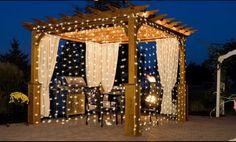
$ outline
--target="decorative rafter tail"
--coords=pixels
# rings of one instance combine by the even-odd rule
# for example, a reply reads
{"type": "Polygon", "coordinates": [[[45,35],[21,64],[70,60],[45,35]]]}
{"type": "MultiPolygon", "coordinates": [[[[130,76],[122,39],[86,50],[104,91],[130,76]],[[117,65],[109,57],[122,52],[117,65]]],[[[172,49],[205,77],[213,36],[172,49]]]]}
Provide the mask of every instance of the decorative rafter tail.
{"type": "Polygon", "coordinates": [[[92,7],[88,7],[88,10],[92,13],[96,15],[102,13],[102,11],[92,7]]]}
{"type": "Polygon", "coordinates": [[[198,30],[195,29],[193,30],[186,31],[182,34],[184,34],[188,36],[192,34],[198,30]]]}
{"type": "Polygon", "coordinates": [[[190,30],[191,34],[197,32],[199,30],[196,29],[192,29],[194,30],[190,30]]]}
{"type": "MultiPolygon", "coordinates": [[[[189,31],[187,27],[184,27],[178,30],[178,31],[182,33],[185,33],[189,31]]],[[[185,26],[187,26],[186,24],[185,26]]]]}
{"type": "Polygon", "coordinates": [[[145,17],[143,18],[148,18],[152,15],[156,15],[154,14],[160,11],[158,10],[148,10],[150,11],[140,12],[139,11],[138,16],[145,17]]]}
{"type": "Polygon", "coordinates": [[[187,32],[188,31],[195,30],[191,27],[187,27],[183,29],[187,32]]]}
{"type": "Polygon", "coordinates": [[[35,23],[36,24],[45,24],[46,22],[39,19],[33,18],[32,19],[35,23]]]}
{"type": "Polygon", "coordinates": [[[32,30],[34,26],[34,24],[30,22],[23,22],[23,27],[28,28],[26,29],[32,30]]]}
{"type": "Polygon", "coordinates": [[[181,24],[181,22],[179,21],[175,21],[177,22],[172,22],[167,25],[170,29],[171,28],[177,25],[181,24]]]}
{"type": "Polygon", "coordinates": [[[129,8],[134,9],[138,11],[143,11],[150,6],[148,5],[143,5],[139,6],[129,5],[129,8]]]}
{"type": "Polygon", "coordinates": [[[109,4],[109,5],[106,6],[112,11],[115,12],[119,10],[118,8],[113,6],[109,4]]]}
{"type": "Polygon", "coordinates": [[[52,17],[46,16],[45,16],[48,21],[52,23],[55,23],[58,19],[52,17]]]}
{"type": "Polygon", "coordinates": [[[158,15],[150,19],[151,21],[156,22],[159,20],[162,20],[165,16],[166,18],[167,14],[162,14],[158,15]]]}
{"type": "Polygon", "coordinates": [[[178,30],[181,30],[188,25],[184,24],[181,24],[179,25],[176,27],[174,27],[178,30]]]}
{"type": "Polygon", "coordinates": [[[75,7],[73,11],[75,13],[73,14],[82,13],[84,12],[81,12],[81,11],[79,7],[75,7]]]}
{"type": "Polygon", "coordinates": [[[65,20],[70,18],[71,17],[73,16],[68,16],[64,14],[60,13],[61,14],[58,14],[61,18],[65,20]]]}
{"type": "Polygon", "coordinates": [[[167,24],[173,21],[174,20],[176,19],[174,18],[166,18],[162,20],[160,20],[161,23],[166,24],[167,24]]]}

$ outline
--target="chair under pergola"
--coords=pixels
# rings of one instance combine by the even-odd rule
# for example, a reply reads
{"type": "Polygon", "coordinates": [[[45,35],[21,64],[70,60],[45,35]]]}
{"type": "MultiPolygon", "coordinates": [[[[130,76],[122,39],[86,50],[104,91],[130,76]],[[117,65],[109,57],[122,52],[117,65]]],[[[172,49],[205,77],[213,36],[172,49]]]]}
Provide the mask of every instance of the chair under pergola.
{"type": "Polygon", "coordinates": [[[31,80],[29,84],[29,96],[30,102],[28,108],[28,122],[31,124],[35,124],[40,123],[40,94],[41,96],[40,88],[40,84],[38,81],[39,75],[37,71],[38,67],[39,42],[45,34],[55,35],[59,36],[63,39],[79,42],[91,41],[101,43],[110,43],[119,42],[128,44],[128,82],[125,86],[125,135],[140,135],[139,127],[140,109],[140,96],[137,87],[137,80],[136,76],[137,72],[137,42],[151,42],[163,38],[174,37],[178,39],[179,43],[179,79],[177,92],[177,121],[186,121],[187,117],[186,83],[185,72],[186,63],[185,62],[185,46],[186,38],[197,30],[182,24],[178,21],[174,21],[174,18],[166,18],[167,14],[159,14],[157,10],[146,10],[149,5],[144,5],[140,6],[130,5],[126,8],[119,8],[108,5],[109,10],[103,11],[90,7],[89,9],[91,13],[87,14],[78,11],[72,16],[68,16],[61,14],[61,18],[58,19],[50,17],[45,17],[49,20],[45,21],[34,19],[34,23],[29,22],[25,22],[23,26],[32,31],[32,43],[31,66],[31,80]]]}

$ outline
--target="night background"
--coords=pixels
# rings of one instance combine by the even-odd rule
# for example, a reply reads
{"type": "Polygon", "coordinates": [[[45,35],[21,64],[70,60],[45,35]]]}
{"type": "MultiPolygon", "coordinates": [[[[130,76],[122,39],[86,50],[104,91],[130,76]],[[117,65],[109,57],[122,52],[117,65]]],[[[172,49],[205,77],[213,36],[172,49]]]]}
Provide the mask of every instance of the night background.
{"type": "MultiPolygon", "coordinates": [[[[235,37],[236,35],[236,27],[235,29],[236,22],[235,15],[236,11],[235,6],[236,6],[236,2],[232,1],[205,1],[171,1],[167,2],[161,1],[131,1],[135,4],[140,5],[145,4],[149,4],[151,9],[159,9],[161,13],[166,13],[169,15],[166,17],[173,17],[182,22],[186,24],[190,25],[199,31],[188,38],[187,43],[187,63],[194,62],[198,64],[202,63],[208,57],[207,52],[207,47],[212,43],[222,43],[235,37]]],[[[67,1],[69,2],[60,1],[56,2],[44,1],[38,2],[40,1],[0,1],[0,16],[3,21],[1,24],[1,35],[0,42],[1,44],[0,53],[6,53],[10,47],[10,40],[14,37],[20,41],[21,48],[25,53],[30,54],[30,44],[31,39],[30,37],[31,33],[26,29],[22,27],[22,21],[31,21],[31,18],[45,19],[45,16],[58,17],[58,13],[63,13],[66,15],[73,15],[73,8],[77,6],[82,8],[86,6],[87,3],[84,1],[67,1]]]]}
{"type": "MultiPolygon", "coordinates": [[[[164,18],[176,18],[174,19],[198,30],[187,38],[186,47],[186,76],[188,95],[187,101],[188,113],[195,116],[208,116],[216,104],[216,71],[217,59],[219,56],[236,49],[236,20],[235,16],[236,12],[236,1],[192,1],[194,0],[186,1],[174,1],[136,1],[128,1],[136,5],[149,5],[148,10],[158,9],[160,11],[155,14],[169,14],[164,18]]],[[[64,14],[69,16],[73,15],[76,8],[83,10],[92,4],[87,1],[0,1],[0,17],[1,21],[0,32],[0,124],[20,122],[26,122],[27,106],[23,106],[21,110],[14,106],[9,105],[9,94],[15,91],[20,91],[27,95],[28,91],[28,84],[30,80],[31,44],[31,32],[22,26],[24,21],[33,22],[33,18],[43,20],[47,20],[45,16],[60,18],[59,14],[64,14]]],[[[60,41],[56,67],[54,71],[51,87],[63,76],[80,76],[86,80],[85,58],[86,44],[78,42],[68,41],[61,39],[60,41]],[[53,81],[53,79],[58,77],[58,80],[53,81]]],[[[150,89],[145,77],[146,74],[151,74],[157,78],[157,86],[161,86],[159,78],[158,67],[156,57],[156,42],[139,43],[138,48],[138,57],[138,82],[145,88],[150,89]]],[[[221,94],[226,98],[236,94],[236,57],[234,56],[224,61],[221,65],[222,69],[222,77],[221,81],[225,84],[225,90],[221,94]]],[[[128,82],[128,51],[127,44],[122,44],[119,49],[117,65],[117,70],[114,85],[119,85],[128,82]]],[[[231,107],[235,104],[231,101],[225,105],[226,116],[231,115],[235,116],[235,111],[231,107]]],[[[172,90],[173,96],[176,100],[177,82],[175,86],[172,90]]],[[[213,112],[212,117],[216,114],[213,112]]]]}

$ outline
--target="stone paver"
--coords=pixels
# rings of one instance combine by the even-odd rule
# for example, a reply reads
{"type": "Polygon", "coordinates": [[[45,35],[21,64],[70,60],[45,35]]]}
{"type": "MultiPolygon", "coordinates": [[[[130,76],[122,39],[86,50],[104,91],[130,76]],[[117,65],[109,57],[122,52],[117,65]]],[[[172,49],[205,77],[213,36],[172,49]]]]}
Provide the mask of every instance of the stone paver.
{"type": "Polygon", "coordinates": [[[236,116],[229,116],[218,118],[212,118],[200,116],[190,116],[189,121],[181,123],[173,123],[162,125],[157,126],[152,128],[148,131],[143,132],[142,136],[138,137],[132,137],[124,136],[123,131],[125,125],[109,126],[105,126],[102,128],[97,125],[92,125],[86,126],[81,120],[77,121],[73,120],[72,122],[66,123],[64,125],[55,123],[48,123],[36,125],[31,125],[27,126],[22,123],[18,124],[11,124],[9,128],[4,125],[0,125],[0,140],[6,141],[7,140],[20,140],[24,141],[29,140],[40,140],[47,141],[51,140],[60,141],[71,140],[92,141],[140,141],[164,141],[169,140],[174,141],[205,141],[210,140],[212,141],[221,140],[225,141],[235,139],[236,137],[236,116]]]}

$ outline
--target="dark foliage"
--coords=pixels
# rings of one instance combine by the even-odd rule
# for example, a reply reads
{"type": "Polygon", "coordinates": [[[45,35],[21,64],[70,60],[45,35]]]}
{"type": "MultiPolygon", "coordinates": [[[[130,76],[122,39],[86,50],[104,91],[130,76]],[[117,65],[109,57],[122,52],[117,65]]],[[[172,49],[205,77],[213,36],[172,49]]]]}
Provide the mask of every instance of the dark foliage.
{"type": "Polygon", "coordinates": [[[11,42],[11,47],[8,53],[6,53],[2,55],[0,55],[0,62],[2,62],[2,65],[0,66],[3,66],[1,70],[2,71],[1,78],[2,78],[1,81],[0,90],[4,92],[4,94],[10,93],[12,91],[20,91],[26,94],[27,94],[27,84],[30,78],[30,67],[28,64],[28,55],[23,53],[20,49],[20,45],[18,40],[14,38],[13,38],[11,42]]]}
{"type": "Polygon", "coordinates": [[[198,65],[194,63],[191,63],[187,65],[186,78],[189,85],[198,85],[203,83],[204,82],[212,82],[213,80],[213,75],[210,69],[205,66],[201,65],[198,65]]]}
{"type": "Polygon", "coordinates": [[[19,122],[26,121],[27,107],[21,108],[22,107],[14,108],[13,108],[11,104],[9,104],[10,93],[15,92],[15,91],[22,92],[27,95],[27,84],[30,78],[30,67],[28,64],[28,55],[24,54],[20,49],[20,45],[18,40],[14,39],[11,42],[11,47],[8,53],[1,55],[0,56],[0,123],[19,122]]]}
{"type": "Polygon", "coordinates": [[[98,9],[102,11],[108,10],[110,9],[106,6],[111,5],[118,8],[125,7],[127,7],[128,1],[126,0],[96,0],[98,1],[91,0],[87,0],[88,2],[88,4],[86,8],[86,12],[90,13],[88,12],[90,12],[88,8],[88,7],[92,7],[98,9]]]}
{"type": "MultiPolygon", "coordinates": [[[[216,73],[217,69],[218,57],[227,53],[232,50],[236,49],[236,40],[230,40],[226,42],[221,44],[211,44],[208,49],[208,52],[209,58],[206,60],[200,65],[194,64],[195,63],[190,63],[187,67],[187,75],[186,73],[187,82],[189,86],[189,106],[190,114],[198,112],[203,112],[209,115],[209,112],[215,107],[215,103],[216,79],[216,73]]],[[[236,73],[235,75],[236,67],[236,56],[232,56],[224,61],[221,65],[222,69],[222,76],[221,81],[225,83],[226,89],[225,87],[225,92],[222,93],[222,95],[227,96],[231,95],[231,94],[236,92],[235,86],[236,80],[236,73]]],[[[226,103],[226,108],[228,111],[232,110],[232,106],[228,107],[226,103]]]]}
{"type": "Polygon", "coordinates": [[[93,0],[87,0],[87,7],[86,5],[85,9],[78,6],[74,7],[74,11],[75,13],[82,12],[87,13],[91,13],[91,10],[90,12],[89,7],[95,8],[102,11],[109,10],[108,5],[109,5],[119,8],[123,8],[128,6],[128,4],[132,4],[127,1],[129,0],[95,0],[97,1],[93,0]]]}
{"type": "Polygon", "coordinates": [[[8,62],[14,64],[21,70],[25,73],[28,73],[28,55],[23,53],[20,49],[20,45],[18,40],[14,38],[13,38],[11,42],[11,47],[8,53],[4,54],[5,55],[0,55],[0,62],[8,62]]]}
{"type": "MultiPolygon", "coordinates": [[[[208,49],[208,53],[209,57],[203,64],[203,66],[205,66],[209,68],[209,70],[211,70],[214,76],[213,76],[215,81],[216,79],[216,69],[218,61],[217,60],[220,55],[223,55],[235,49],[236,49],[236,40],[234,39],[233,39],[221,44],[211,44],[208,49]]],[[[223,81],[227,81],[227,79],[229,79],[235,83],[236,83],[236,73],[235,75],[236,67],[236,56],[232,56],[224,61],[222,65],[221,65],[223,73],[223,81]]]]}

